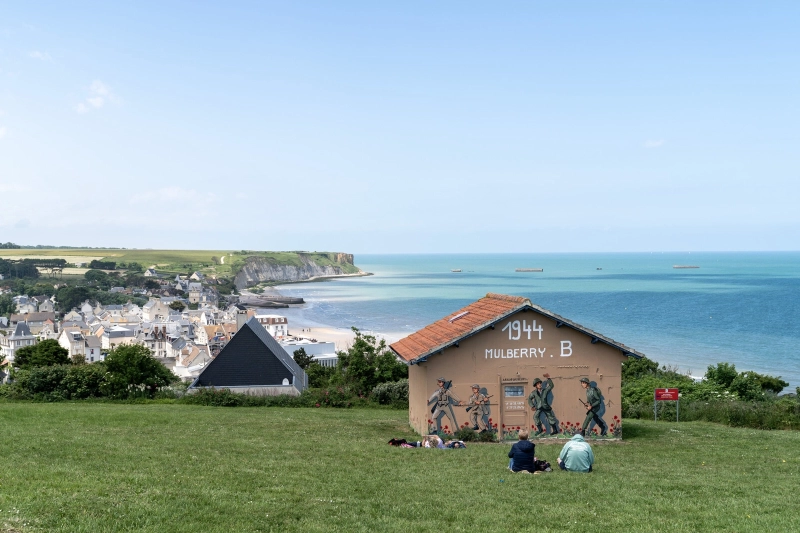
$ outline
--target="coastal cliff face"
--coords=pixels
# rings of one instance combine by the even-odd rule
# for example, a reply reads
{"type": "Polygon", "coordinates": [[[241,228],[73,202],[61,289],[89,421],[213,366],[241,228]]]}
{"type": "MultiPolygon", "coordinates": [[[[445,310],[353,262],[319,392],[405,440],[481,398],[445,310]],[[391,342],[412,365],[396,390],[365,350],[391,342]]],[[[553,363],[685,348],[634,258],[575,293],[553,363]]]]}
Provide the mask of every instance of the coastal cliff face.
{"type": "Polygon", "coordinates": [[[234,282],[238,290],[264,282],[297,282],[319,277],[328,277],[363,273],[360,269],[353,264],[354,259],[352,254],[342,253],[297,253],[288,261],[278,261],[273,258],[256,256],[247,257],[244,264],[235,276],[234,282]]]}

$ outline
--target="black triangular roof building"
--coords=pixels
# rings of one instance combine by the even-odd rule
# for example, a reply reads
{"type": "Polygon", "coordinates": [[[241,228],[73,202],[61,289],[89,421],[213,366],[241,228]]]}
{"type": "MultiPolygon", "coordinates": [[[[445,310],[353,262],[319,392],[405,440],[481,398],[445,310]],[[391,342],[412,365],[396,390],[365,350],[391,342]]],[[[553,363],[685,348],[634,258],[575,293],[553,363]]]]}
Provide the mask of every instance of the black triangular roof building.
{"type": "Polygon", "coordinates": [[[242,387],[247,388],[272,387],[282,386],[285,378],[300,393],[308,387],[308,379],[305,372],[254,317],[248,320],[213,360],[209,363],[189,388],[213,387],[218,388],[242,387]]]}

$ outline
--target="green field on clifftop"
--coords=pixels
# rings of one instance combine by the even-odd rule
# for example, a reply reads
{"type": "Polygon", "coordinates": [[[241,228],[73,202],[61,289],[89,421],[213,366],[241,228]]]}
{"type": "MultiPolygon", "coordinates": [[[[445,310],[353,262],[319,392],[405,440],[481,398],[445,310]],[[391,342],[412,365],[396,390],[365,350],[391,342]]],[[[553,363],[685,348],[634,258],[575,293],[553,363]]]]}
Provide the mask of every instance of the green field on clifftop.
{"type": "Polygon", "coordinates": [[[320,266],[337,265],[343,267],[344,273],[353,273],[358,271],[357,267],[338,263],[332,259],[338,254],[326,252],[277,251],[221,250],[164,250],[142,249],[61,248],[49,249],[29,248],[25,249],[0,249],[0,258],[11,259],[38,258],[63,258],[69,263],[89,263],[92,259],[122,263],[137,262],[145,268],[153,266],[160,272],[167,274],[198,271],[208,274],[212,273],[220,277],[232,276],[241,269],[248,257],[262,258],[272,264],[299,266],[303,265],[299,255],[304,255],[320,266]]]}

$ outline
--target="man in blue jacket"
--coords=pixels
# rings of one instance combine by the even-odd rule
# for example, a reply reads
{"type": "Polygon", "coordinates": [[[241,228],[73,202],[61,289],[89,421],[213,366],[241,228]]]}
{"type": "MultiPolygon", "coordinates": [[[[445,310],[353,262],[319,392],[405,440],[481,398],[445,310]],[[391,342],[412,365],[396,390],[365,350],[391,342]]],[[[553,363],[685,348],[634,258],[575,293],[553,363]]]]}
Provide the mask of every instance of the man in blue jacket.
{"type": "Polygon", "coordinates": [[[519,430],[519,442],[514,444],[508,454],[508,457],[512,459],[508,467],[514,472],[526,471],[532,473],[535,471],[534,458],[535,445],[528,440],[530,433],[526,430],[519,430]]]}

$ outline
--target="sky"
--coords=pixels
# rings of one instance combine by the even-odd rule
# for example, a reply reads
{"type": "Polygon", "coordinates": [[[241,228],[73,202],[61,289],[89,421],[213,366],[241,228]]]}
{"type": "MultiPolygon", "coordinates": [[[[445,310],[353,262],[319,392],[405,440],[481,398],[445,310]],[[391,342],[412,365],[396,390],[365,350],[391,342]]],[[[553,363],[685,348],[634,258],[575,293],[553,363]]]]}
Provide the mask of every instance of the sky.
{"type": "Polygon", "coordinates": [[[670,1],[478,2],[222,1],[53,2],[0,0],[0,240],[25,244],[186,249],[321,250],[357,253],[544,252],[800,250],[800,31],[800,2],[670,1]]]}

